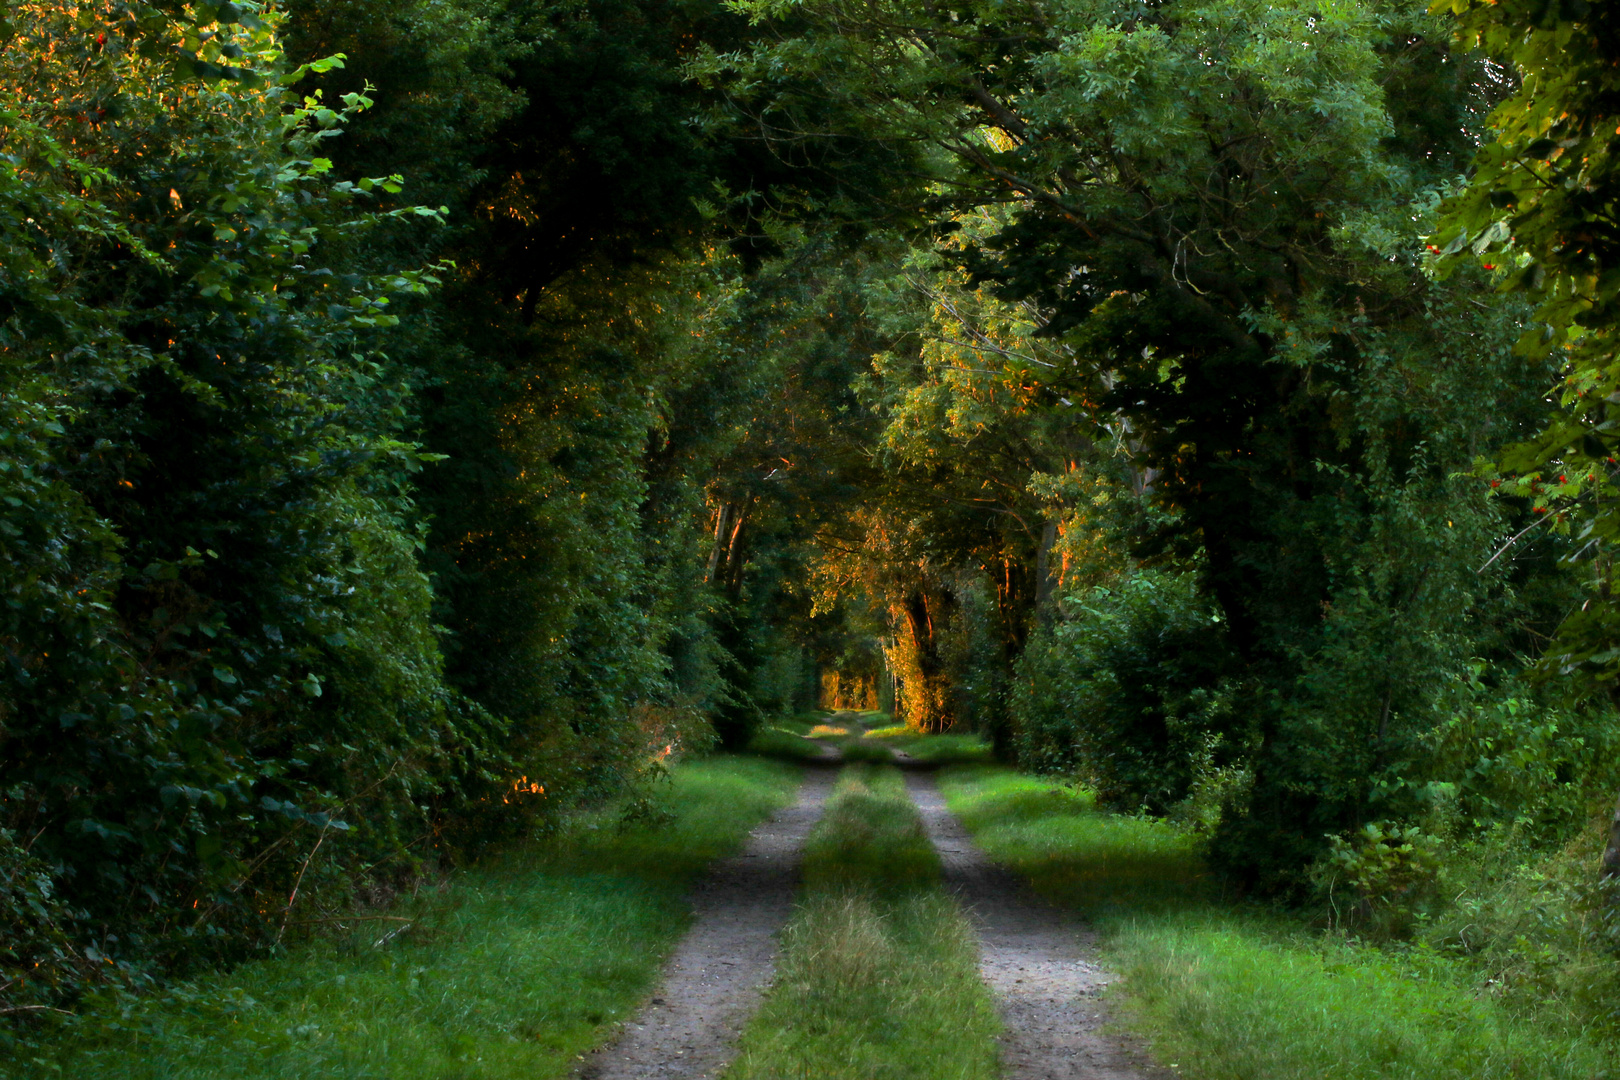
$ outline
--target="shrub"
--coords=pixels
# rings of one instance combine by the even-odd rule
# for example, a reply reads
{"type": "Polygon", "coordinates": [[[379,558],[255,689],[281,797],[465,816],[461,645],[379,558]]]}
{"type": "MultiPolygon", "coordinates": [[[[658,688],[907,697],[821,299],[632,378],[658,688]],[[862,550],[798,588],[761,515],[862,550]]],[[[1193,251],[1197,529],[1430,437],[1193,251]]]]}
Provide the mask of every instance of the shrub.
{"type": "Polygon", "coordinates": [[[1244,748],[1244,736],[1233,706],[1232,659],[1218,615],[1208,602],[1197,596],[1192,575],[1145,569],[1123,579],[1116,587],[1094,587],[1066,600],[1063,620],[1036,632],[1018,664],[1011,704],[1018,761],[1036,772],[1084,776],[1105,804],[1161,814],[1190,797],[1203,774],[1234,765],[1244,748]]]}
{"type": "Polygon", "coordinates": [[[434,280],[424,271],[357,274],[350,255],[363,236],[419,217],[412,209],[363,210],[355,204],[400,189],[393,179],[339,182],[317,150],[370,101],[358,93],[331,108],[287,94],[273,14],[211,4],[168,18],[156,9],[107,0],[90,5],[14,4],[0,61],[0,119],[13,160],[0,179],[0,264],[3,268],[0,518],[0,826],[28,843],[0,845],[0,915],[12,964],[39,964],[39,974],[7,984],[36,1003],[71,997],[102,969],[173,969],[237,956],[280,939],[293,903],[344,891],[372,865],[409,866],[406,844],[427,832],[427,804],[502,762],[487,716],[463,708],[444,684],[409,485],[423,458],[404,436],[409,381],[379,350],[390,298],[422,294],[434,280]],[[200,82],[172,58],[189,41],[242,78],[200,82]]]}
{"type": "Polygon", "coordinates": [[[1438,899],[1440,863],[1437,839],[1415,827],[1377,821],[1365,825],[1349,837],[1332,837],[1329,852],[1317,865],[1318,880],[1332,904],[1337,921],[1372,930],[1380,936],[1403,938],[1409,935],[1420,916],[1427,913],[1438,899]],[[1339,894],[1341,888],[1349,893],[1349,904],[1342,904],[1339,894]]]}

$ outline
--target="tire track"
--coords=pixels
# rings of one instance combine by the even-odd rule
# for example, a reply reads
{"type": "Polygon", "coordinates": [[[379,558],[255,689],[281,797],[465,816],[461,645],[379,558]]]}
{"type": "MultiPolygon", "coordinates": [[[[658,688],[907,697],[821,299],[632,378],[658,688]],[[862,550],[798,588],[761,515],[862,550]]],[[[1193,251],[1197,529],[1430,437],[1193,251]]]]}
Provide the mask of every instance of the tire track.
{"type": "Polygon", "coordinates": [[[1001,1039],[1003,1075],[1009,1080],[1158,1080],[1175,1074],[1148,1064],[1141,1052],[1125,1040],[1102,1030],[1108,1018],[1099,993],[1115,977],[1096,963],[1090,934],[1081,925],[1032,894],[1022,883],[986,857],[947,808],[931,773],[912,768],[906,770],[907,790],[918,807],[929,837],[941,857],[947,889],[957,896],[978,929],[981,948],[980,974],[996,997],[1006,1029],[1001,1039]]]}
{"type": "Polygon", "coordinates": [[[575,1075],[581,1080],[694,1080],[717,1077],[733,1057],[742,1028],[757,1009],[775,968],[777,933],[789,918],[803,844],[820,815],[838,771],[835,763],[808,766],[795,803],[753,831],[742,853],[719,862],[693,894],[694,924],[666,964],[664,978],[657,993],[615,1041],[595,1051],[575,1075]]]}

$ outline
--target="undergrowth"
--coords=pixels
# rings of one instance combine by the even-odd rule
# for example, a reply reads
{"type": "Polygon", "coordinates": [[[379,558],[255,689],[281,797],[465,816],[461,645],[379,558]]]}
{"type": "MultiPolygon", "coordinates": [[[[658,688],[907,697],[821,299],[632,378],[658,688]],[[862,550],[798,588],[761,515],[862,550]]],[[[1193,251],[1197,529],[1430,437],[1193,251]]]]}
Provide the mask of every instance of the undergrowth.
{"type": "Polygon", "coordinates": [[[762,757],[791,761],[804,761],[819,758],[823,751],[818,741],[784,727],[769,726],[761,729],[752,736],[747,747],[748,753],[762,757]]]}
{"type": "MultiPolygon", "coordinates": [[[[1157,1059],[1189,1077],[1463,1080],[1532,1077],[1590,1080],[1615,1076],[1613,1045],[1590,1018],[1568,1010],[1568,1002],[1505,989],[1492,967],[1446,950],[1447,923],[1429,923],[1408,943],[1373,945],[1306,915],[1241,902],[1206,873],[1193,833],[1162,821],[1101,813],[1089,793],[996,767],[970,766],[946,769],[940,784],[951,807],[990,855],[1026,877],[1049,900],[1082,912],[1100,932],[1107,959],[1125,978],[1116,998],[1126,1022],[1146,1036],[1157,1059]]],[[[1479,940],[1500,938],[1499,948],[1521,954],[1552,945],[1524,938],[1527,914],[1474,924],[1479,940]]],[[[1491,877],[1482,867],[1476,879],[1483,890],[1491,877]]],[[[1512,904],[1512,893],[1498,892],[1501,903],[1512,904]]]]}
{"type": "Polygon", "coordinates": [[[801,904],[786,930],[776,986],[744,1035],[741,1052],[727,1080],[786,1080],[812,1076],[822,1080],[989,1080],[997,1074],[993,1039],[999,1027],[992,1001],[977,974],[977,940],[964,915],[939,885],[939,862],[896,770],[857,764],[847,768],[805,850],[801,904]]]}
{"type": "Polygon", "coordinates": [[[1545,1004],[1620,1050],[1620,955],[1612,896],[1602,895],[1594,882],[1609,824],[1609,812],[1603,812],[1556,850],[1540,850],[1521,829],[1509,827],[1459,846],[1443,861],[1435,877],[1440,900],[1418,923],[1412,935],[1417,946],[1466,963],[1482,986],[1515,1008],[1534,1009],[1545,1004]]]}
{"type": "Polygon", "coordinates": [[[90,1080],[286,1080],[430,1077],[440,1080],[524,1076],[537,1079],[562,1076],[651,990],[662,959],[687,926],[686,891],[711,860],[737,847],[752,826],[791,799],[799,774],[789,767],[756,759],[721,757],[681,764],[656,798],[662,812],[626,826],[618,806],[576,818],[558,834],[507,851],[386,912],[351,922],[349,933],[148,998],[106,1002],[59,1026],[54,1038],[32,1047],[14,1047],[0,1071],[17,1076],[68,1076],[90,1080]]]}
{"type": "Polygon", "coordinates": [[[759,727],[751,737],[746,748],[749,754],[789,761],[806,761],[823,757],[825,738],[811,736],[820,727],[824,727],[828,712],[805,712],[796,716],[777,718],[759,727]]]}

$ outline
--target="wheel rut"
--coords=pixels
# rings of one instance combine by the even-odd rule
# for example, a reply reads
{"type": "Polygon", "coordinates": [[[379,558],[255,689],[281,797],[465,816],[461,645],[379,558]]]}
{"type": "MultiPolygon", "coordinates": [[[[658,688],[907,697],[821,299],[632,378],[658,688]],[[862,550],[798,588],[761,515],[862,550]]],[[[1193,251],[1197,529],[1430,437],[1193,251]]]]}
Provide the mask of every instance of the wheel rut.
{"type": "Polygon", "coordinates": [[[948,809],[931,773],[907,768],[907,790],[920,812],[927,832],[941,858],[947,888],[955,893],[977,928],[981,947],[980,975],[995,994],[1005,1027],[1000,1052],[1005,1080],[1156,1080],[1175,1075],[1149,1063],[1137,1047],[1104,1029],[1108,1017],[1099,993],[1115,977],[1097,964],[1092,936],[1083,925],[1038,898],[1021,882],[987,858],[948,809]]]}
{"type": "Polygon", "coordinates": [[[693,893],[694,924],[666,964],[660,989],[615,1040],[597,1050],[575,1073],[578,1080],[694,1080],[717,1077],[733,1057],[742,1028],[757,1009],[774,971],[778,932],[789,918],[803,844],[821,814],[837,774],[836,762],[808,765],[795,803],[755,829],[741,853],[718,863],[693,893]]]}

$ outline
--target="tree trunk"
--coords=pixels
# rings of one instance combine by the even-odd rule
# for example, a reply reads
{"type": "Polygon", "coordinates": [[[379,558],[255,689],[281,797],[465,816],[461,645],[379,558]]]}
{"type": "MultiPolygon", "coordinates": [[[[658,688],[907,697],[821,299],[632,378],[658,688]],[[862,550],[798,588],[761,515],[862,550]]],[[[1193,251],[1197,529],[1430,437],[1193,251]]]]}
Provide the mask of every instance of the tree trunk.
{"type": "Polygon", "coordinates": [[[745,526],[751,506],[749,502],[735,504],[728,501],[722,504],[717,513],[713,545],[707,567],[706,580],[711,585],[723,586],[733,598],[740,594],[745,558],[746,541],[745,526]]]}
{"type": "Polygon", "coordinates": [[[746,548],[745,524],[748,517],[751,504],[744,503],[737,511],[726,554],[726,573],[724,577],[729,595],[734,599],[740,597],[743,582],[746,548]]]}
{"type": "Polygon", "coordinates": [[[1601,867],[1600,882],[1613,884],[1620,883],[1620,800],[1617,800],[1615,811],[1611,819],[1608,836],[1601,867]]]}
{"type": "Polygon", "coordinates": [[[1056,613],[1058,576],[1055,571],[1051,555],[1058,536],[1057,522],[1048,521],[1043,529],[1037,553],[1036,566],[1036,586],[1035,617],[1038,625],[1043,626],[1049,625],[1056,613]]]}
{"type": "Polygon", "coordinates": [[[707,567],[706,580],[712,584],[718,579],[722,558],[728,545],[732,522],[733,508],[731,503],[725,502],[720,507],[717,514],[714,541],[707,567]]]}
{"type": "Polygon", "coordinates": [[[949,729],[953,723],[947,674],[944,670],[935,631],[934,608],[943,602],[939,596],[931,596],[926,586],[918,586],[897,607],[897,630],[903,637],[897,652],[904,672],[899,672],[898,707],[907,725],[921,732],[937,732],[949,729]]]}

